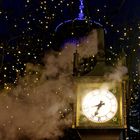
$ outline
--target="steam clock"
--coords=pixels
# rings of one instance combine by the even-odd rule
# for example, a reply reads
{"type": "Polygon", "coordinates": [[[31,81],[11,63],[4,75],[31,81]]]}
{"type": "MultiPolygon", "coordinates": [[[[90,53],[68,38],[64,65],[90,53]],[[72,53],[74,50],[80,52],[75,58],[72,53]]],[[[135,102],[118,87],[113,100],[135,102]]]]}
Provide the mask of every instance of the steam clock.
{"type": "MultiPolygon", "coordinates": [[[[123,140],[124,138],[125,131],[127,127],[126,122],[126,96],[128,88],[127,89],[128,80],[127,82],[128,77],[126,75],[117,80],[110,78],[109,79],[109,74],[114,73],[115,68],[106,64],[104,46],[104,34],[103,36],[104,31],[102,28],[98,28],[100,29],[97,29],[98,37],[98,53],[95,57],[96,61],[94,61],[94,65],[93,69],[84,74],[81,73],[81,68],[78,51],[74,55],[73,75],[75,76],[75,87],[76,99],[74,119],[74,128],[76,128],[82,140],[123,140]]],[[[123,61],[125,61],[124,58],[123,61]]]]}
{"type": "MultiPolygon", "coordinates": [[[[106,61],[104,43],[104,30],[101,24],[98,23],[91,20],[84,15],[84,1],[80,0],[79,13],[78,17],[74,19],[65,21],[61,23],[56,27],[55,34],[55,40],[56,44],[54,50],[61,50],[62,48],[57,46],[62,46],[64,43],[64,41],[73,40],[73,39],[77,41],[84,36],[87,36],[92,30],[96,30],[97,40],[97,44],[98,52],[93,59],[93,57],[83,58],[88,65],[84,65],[82,58],[79,58],[80,55],[77,50],[74,54],[73,69],[73,74],[75,82],[75,86],[76,102],[74,106],[73,125],[73,129],[77,131],[81,139],[82,140],[123,140],[123,135],[127,127],[126,122],[126,96],[128,88],[127,89],[128,80],[127,76],[121,77],[121,79],[117,80],[109,78],[109,74],[114,72],[114,67],[107,65],[106,61]]],[[[125,61],[125,59],[122,60],[125,61]]]]}

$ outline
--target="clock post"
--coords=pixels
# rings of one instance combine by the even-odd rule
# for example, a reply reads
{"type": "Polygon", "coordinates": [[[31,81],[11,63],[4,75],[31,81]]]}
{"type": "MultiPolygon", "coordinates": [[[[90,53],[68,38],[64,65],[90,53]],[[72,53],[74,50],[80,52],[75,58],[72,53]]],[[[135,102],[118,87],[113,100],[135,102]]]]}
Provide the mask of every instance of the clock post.
{"type": "Polygon", "coordinates": [[[74,121],[74,128],[79,131],[78,132],[81,138],[81,140],[124,140],[124,133],[127,127],[126,122],[126,95],[128,91],[128,78],[129,77],[125,76],[120,80],[118,81],[113,79],[113,80],[105,76],[108,73],[113,73],[115,68],[106,64],[104,49],[103,29],[98,30],[97,29],[98,37],[98,47],[99,51],[97,55],[95,56],[96,62],[95,66],[94,66],[93,70],[92,70],[84,75],[80,73],[80,61],[77,57],[80,55],[76,50],[76,54],[74,54],[74,67],[73,74],[75,77],[75,87],[76,99],[76,103],[74,107],[75,108],[74,121]]]}

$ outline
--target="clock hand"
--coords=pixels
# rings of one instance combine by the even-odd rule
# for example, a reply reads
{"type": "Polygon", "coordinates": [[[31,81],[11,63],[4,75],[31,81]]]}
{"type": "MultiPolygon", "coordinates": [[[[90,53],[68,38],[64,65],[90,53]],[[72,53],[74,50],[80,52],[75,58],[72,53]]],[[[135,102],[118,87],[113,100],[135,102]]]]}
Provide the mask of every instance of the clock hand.
{"type": "MultiPolygon", "coordinates": [[[[105,103],[102,102],[104,101],[100,101],[100,103],[94,106],[90,106],[92,107],[96,107],[100,108],[101,106],[105,104],[105,103]]],[[[84,107],[84,109],[88,109],[88,107],[84,107]]]]}
{"type": "Polygon", "coordinates": [[[97,105],[95,106],[97,106],[97,110],[96,110],[94,115],[96,115],[94,116],[98,115],[98,112],[100,108],[104,105],[106,104],[102,101],[99,101],[101,102],[97,105]]]}
{"type": "Polygon", "coordinates": [[[94,116],[95,114],[95,116],[99,114],[98,112],[100,108],[99,106],[97,109],[97,111],[96,109],[94,116]]]}
{"type": "Polygon", "coordinates": [[[98,111],[97,109],[94,115],[94,116],[98,115],[98,111]]]}

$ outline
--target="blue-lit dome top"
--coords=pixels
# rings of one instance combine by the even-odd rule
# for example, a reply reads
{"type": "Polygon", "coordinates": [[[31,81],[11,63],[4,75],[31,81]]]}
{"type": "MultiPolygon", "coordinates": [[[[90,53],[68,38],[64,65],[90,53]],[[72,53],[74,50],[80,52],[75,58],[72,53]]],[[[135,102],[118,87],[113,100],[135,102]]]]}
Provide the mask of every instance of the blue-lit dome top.
{"type": "Polygon", "coordinates": [[[101,24],[97,22],[92,20],[86,16],[85,15],[83,11],[84,7],[83,0],[80,0],[79,12],[78,17],[77,17],[74,19],[67,20],[59,24],[55,29],[55,41],[57,42],[56,47],[62,46],[60,45],[63,44],[64,41],[71,40],[71,39],[78,40],[82,37],[84,37],[88,35],[93,29],[102,29],[104,30],[102,25],[101,24]]]}

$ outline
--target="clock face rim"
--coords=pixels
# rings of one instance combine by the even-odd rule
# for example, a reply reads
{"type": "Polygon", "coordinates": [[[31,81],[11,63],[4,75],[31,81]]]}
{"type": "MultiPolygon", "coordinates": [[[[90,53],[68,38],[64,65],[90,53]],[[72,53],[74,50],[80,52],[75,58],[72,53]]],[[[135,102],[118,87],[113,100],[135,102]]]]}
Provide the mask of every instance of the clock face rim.
{"type": "Polygon", "coordinates": [[[89,120],[94,123],[105,123],[109,121],[114,118],[115,114],[116,115],[118,111],[118,102],[116,97],[112,92],[107,89],[101,89],[97,88],[87,93],[86,94],[83,98],[82,101],[82,114],[89,120]],[[107,111],[103,111],[106,107],[108,111],[108,106],[109,107],[111,108],[113,102],[113,104],[115,104],[113,109],[110,109],[111,110],[107,113],[110,113],[110,116],[109,117],[105,116],[108,114],[106,114],[101,112],[107,112],[107,111]],[[84,99],[85,100],[89,101],[87,102],[88,106],[96,106],[97,107],[92,108],[90,107],[89,110],[91,111],[84,111],[87,109],[84,109],[85,107],[84,99]],[[95,103],[90,105],[90,101],[92,101],[95,103]],[[113,98],[106,97],[107,95],[111,97],[113,98]],[[97,99],[101,100],[96,102],[96,100],[99,100],[97,99]],[[99,116],[102,114],[102,115],[104,114],[104,116],[99,116]],[[105,120],[101,120],[101,118],[103,119],[105,120]],[[94,115],[96,115],[97,113],[97,116],[94,115]],[[110,100],[110,104],[109,102],[110,100]],[[98,107],[98,111],[97,109],[98,107]],[[100,117],[100,121],[99,119],[100,117]],[[104,101],[101,101],[102,100],[104,101]],[[96,111],[96,114],[95,113],[96,111]]]}

